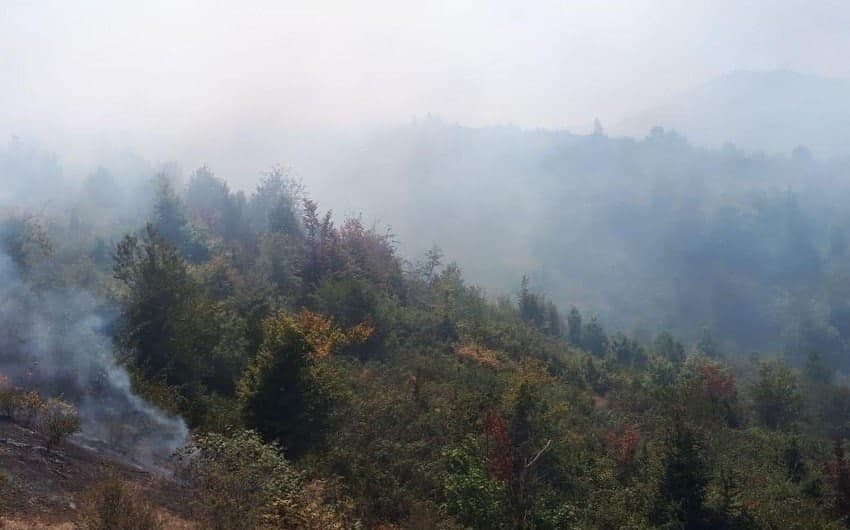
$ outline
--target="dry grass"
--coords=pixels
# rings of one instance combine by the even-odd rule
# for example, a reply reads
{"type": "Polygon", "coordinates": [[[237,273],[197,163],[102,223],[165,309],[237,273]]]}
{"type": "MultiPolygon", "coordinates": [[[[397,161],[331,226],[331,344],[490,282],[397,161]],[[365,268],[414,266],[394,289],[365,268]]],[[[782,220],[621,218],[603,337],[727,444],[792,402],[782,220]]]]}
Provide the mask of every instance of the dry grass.
{"type": "MultiPolygon", "coordinates": [[[[0,529],[5,530],[77,530],[80,528],[77,524],[70,522],[57,522],[43,521],[31,518],[11,517],[4,517],[0,519],[0,529]]],[[[157,514],[162,524],[162,528],[173,530],[195,530],[199,529],[198,525],[165,511],[160,510],[156,510],[157,514]]]]}
{"type": "Polygon", "coordinates": [[[593,395],[591,399],[592,399],[593,409],[603,410],[609,408],[609,399],[604,396],[593,395]]]}
{"type": "Polygon", "coordinates": [[[85,530],[158,530],[166,528],[161,513],[157,510],[145,499],[141,489],[138,485],[122,481],[118,479],[109,479],[92,487],[85,493],[78,523],[78,528],[85,530]]]}
{"type": "Polygon", "coordinates": [[[485,367],[496,369],[500,368],[503,363],[499,359],[499,355],[497,351],[486,348],[470,341],[462,342],[456,349],[455,354],[461,359],[471,361],[485,367]]]}
{"type": "Polygon", "coordinates": [[[4,530],[74,530],[75,526],[71,522],[56,523],[46,522],[30,519],[8,518],[0,518],[0,527],[4,530]]]}

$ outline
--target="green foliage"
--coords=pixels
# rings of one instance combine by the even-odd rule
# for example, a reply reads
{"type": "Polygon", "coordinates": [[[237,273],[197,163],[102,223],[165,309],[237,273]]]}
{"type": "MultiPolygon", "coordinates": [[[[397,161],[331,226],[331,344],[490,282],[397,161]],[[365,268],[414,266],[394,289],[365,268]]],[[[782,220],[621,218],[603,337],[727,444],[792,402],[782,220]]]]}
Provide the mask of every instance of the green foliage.
{"type": "Polygon", "coordinates": [[[684,346],[679,342],[668,332],[661,332],[656,338],[653,344],[653,348],[656,355],[676,363],[682,362],[684,360],[685,356],[684,346]]]}
{"type": "Polygon", "coordinates": [[[339,530],[356,526],[356,522],[345,518],[336,505],[324,502],[325,490],[320,483],[307,484],[302,474],[293,468],[276,446],[263,443],[258,435],[250,431],[238,431],[229,435],[211,434],[196,436],[192,445],[181,453],[180,475],[196,492],[195,509],[205,528],[220,530],[291,528],[317,528],[339,530]]]}
{"type": "MultiPolygon", "coordinates": [[[[182,259],[176,249],[160,236],[149,224],[140,238],[129,234],[118,244],[115,256],[114,276],[125,287],[122,295],[124,311],[118,338],[120,345],[130,352],[132,366],[146,381],[160,381],[179,390],[179,411],[194,426],[203,425],[209,415],[202,404],[210,392],[226,397],[235,394],[235,381],[247,361],[247,323],[233,305],[214,298],[233,296],[237,279],[227,265],[215,260],[194,270],[182,259]]],[[[173,395],[158,404],[173,410],[173,395]]]]}
{"type": "Polygon", "coordinates": [[[598,357],[604,356],[608,348],[608,339],[600,323],[595,318],[591,318],[591,320],[583,324],[581,334],[581,347],[587,351],[598,357]]]}
{"type": "Polygon", "coordinates": [[[303,187],[281,167],[274,167],[265,173],[255,192],[250,199],[248,208],[249,224],[255,233],[271,232],[292,235],[298,234],[300,227],[299,220],[300,212],[299,207],[304,195],[303,187]]]}
{"type": "Polygon", "coordinates": [[[705,492],[708,481],[706,467],[702,457],[698,439],[693,429],[684,424],[679,419],[670,426],[665,442],[665,450],[663,458],[663,472],[659,485],[659,503],[653,516],[654,522],[661,526],[691,528],[699,528],[704,526],[705,512],[705,492]]]}
{"type": "Polygon", "coordinates": [[[320,430],[326,413],[324,396],[314,394],[310,379],[310,368],[312,364],[312,351],[306,339],[294,323],[283,314],[265,321],[264,330],[264,339],[259,352],[247,368],[240,382],[239,394],[243,407],[246,425],[259,431],[266,439],[280,441],[290,456],[296,456],[308,448],[320,430]]]}
{"type": "Polygon", "coordinates": [[[811,397],[821,397],[820,401],[814,405],[818,407],[815,413],[826,434],[832,437],[850,438],[850,388],[845,386],[839,387],[828,387],[819,387],[816,392],[812,389],[811,397]]]}
{"type": "Polygon", "coordinates": [[[577,308],[572,307],[567,318],[568,335],[568,339],[571,344],[575,346],[581,346],[582,342],[582,318],[577,308]]]}
{"type": "Polygon", "coordinates": [[[508,492],[504,484],[500,483],[491,476],[484,460],[479,456],[482,450],[474,439],[468,437],[460,446],[447,449],[444,453],[447,471],[444,481],[445,500],[445,509],[467,526],[487,530],[495,530],[508,527],[509,515],[509,505],[508,492]]]}
{"type": "Polygon", "coordinates": [[[167,242],[177,248],[185,258],[195,262],[203,261],[207,257],[208,252],[198,230],[188,222],[183,202],[175,192],[167,175],[161,173],[157,179],[157,194],[154,208],[153,229],[167,242]]]}
{"type": "Polygon", "coordinates": [[[519,297],[519,312],[523,321],[539,329],[543,330],[548,334],[556,337],[561,335],[563,325],[561,317],[557,307],[542,294],[534,293],[530,292],[528,285],[528,278],[523,275],[519,297]]]}
{"type": "MultiPolygon", "coordinates": [[[[245,199],[243,194],[232,194],[229,189],[227,183],[213,175],[212,171],[205,166],[195,171],[190,178],[186,192],[186,211],[195,223],[207,229],[212,233],[226,241],[235,241],[247,235],[247,225],[244,219],[245,199]]],[[[156,208],[162,209],[162,198],[156,208]]],[[[175,220],[174,223],[179,224],[179,220],[175,220]]]]}
{"type": "MultiPolygon", "coordinates": [[[[362,322],[379,322],[379,302],[376,290],[370,283],[354,278],[348,279],[324,279],[315,291],[316,304],[322,313],[332,316],[340,325],[348,327],[355,326],[362,322]]],[[[368,340],[351,346],[347,352],[355,355],[362,359],[373,358],[378,358],[382,355],[384,335],[380,331],[371,335],[368,340]]]]}
{"type": "Polygon", "coordinates": [[[122,342],[134,352],[134,365],[145,375],[152,378],[164,375],[168,381],[178,383],[188,379],[187,372],[192,370],[192,361],[172,351],[178,332],[176,315],[184,311],[185,305],[192,295],[192,285],[185,262],[181,259],[176,249],[161,237],[150,223],[139,238],[128,234],[118,245],[115,256],[114,275],[126,288],[122,342]]]}
{"type": "Polygon", "coordinates": [[[718,346],[708,327],[703,327],[696,344],[696,350],[702,355],[709,357],[719,357],[721,354],[718,346]]]}
{"type": "Polygon", "coordinates": [[[35,217],[29,216],[14,216],[4,218],[0,225],[0,250],[10,258],[21,274],[31,274],[36,265],[52,252],[51,245],[45,230],[35,217]]]}
{"type": "Polygon", "coordinates": [[[197,489],[196,503],[201,519],[212,529],[231,530],[260,528],[276,500],[292,498],[301,486],[301,477],[283,457],[275,446],[264,444],[256,434],[249,431],[239,431],[232,435],[212,434],[196,436],[191,447],[183,451],[181,473],[191,486],[197,489]]]}
{"type": "Polygon", "coordinates": [[[753,385],[750,390],[755,412],[759,421],[766,427],[770,429],[788,429],[799,419],[802,403],[802,398],[799,391],[796,377],[785,363],[779,360],[762,362],[759,368],[759,378],[753,385]]]}
{"type": "Polygon", "coordinates": [[[629,338],[621,333],[617,333],[611,339],[609,343],[609,353],[614,360],[621,365],[630,367],[641,368],[645,366],[647,362],[647,355],[642,345],[637,341],[629,338]]]}
{"type": "MultiPolygon", "coordinates": [[[[841,517],[840,486],[827,436],[850,434],[850,398],[842,373],[826,373],[834,354],[842,352],[842,294],[813,310],[803,307],[797,323],[783,338],[809,360],[799,384],[788,365],[719,354],[741,336],[738,319],[752,308],[736,297],[753,277],[707,278],[741,253],[736,245],[754,245],[753,258],[765,267],[767,256],[803,252],[799,260],[769,272],[790,282],[817,273],[791,206],[766,205],[750,219],[719,211],[705,238],[736,244],[701,273],[721,290],[704,306],[729,312],[694,317],[691,305],[677,308],[718,334],[661,334],[652,342],[640,331],[608,335],[600,322],[572,308],[564,320],[546,292],[533,292],[524,278],[518,297],[488,298],[434,247],[421,262],[409,265],[397,255],[392,235],[365,226],[360,218],[345,219],[339,228],[282,170],[272,170],[249,198],[233,192],[205,167],[193,173],[184,194],[161,184],[151,225],[117,243],[112,284],[99,272],[87,279],[115,297],[123,312],[115,335],[138,392],[166,410],[183,415],[193,428],[194,445],[185,452],[181,474],[195,494],[198,521],[204,528],[356,528],[359,523],[376,528],[834,528],[841,517]],[[793,229],[777,241],[761,242],[766,226],[747,225],[783,218],[793,229]],[[836,322],[819,325],[827,313],[836,322]]],[[[0,412],[26,409],[0,385],[0,412]]],[[[87,266],[102,262],[103,248],[92,239],[79,246],[87,253],[99,248],[87,266]]],[[[689,262],[700,269],[711,253],[689,262]]],[[[35,393],[33,417],[44,403],[35,393]]],[[[694,285],[696,298],[710,296],[694,285]]],[[[690,251],[672,245],[670,253],[690,251]]]]}
{"type": "Polygon", "coordinates": [[[247,281],[266,282],[271,288],[266,296],[271,299],[284,296],[294,297],[299,295],[302,290],[298,264],[298,256],[293,250],[293,240],[291,236],[279,233],[262,234],[258,240],[258,255],[253,264],[253,269],[247,281]]]}
{"type": "Polygon", "coordinates": [[[239,385],[239,397],[242,404],[245,424],[261,433],[268,440],[273,440],[281,444],[290,458],[296,458],[310,448],[313,443],[321,439],[336,391],[333,375],[324,358],[346,344],[361,341],[369,336],[369,329],[355,328],[346,332],[339,329],[331,321],[306,311],[296,318],[281,312],[266,319],[263,329],[264,338],[259,352],[245,371],[239,385]]]}
{"type": "Polygon", "coordinates": [[[835,374],[833,369],[825,363],[820,355],[816,353],[811,353],[806,360],[803,372],[804,378],[810,383],[816,385],[827,385],[832,382],[835,374]]]}

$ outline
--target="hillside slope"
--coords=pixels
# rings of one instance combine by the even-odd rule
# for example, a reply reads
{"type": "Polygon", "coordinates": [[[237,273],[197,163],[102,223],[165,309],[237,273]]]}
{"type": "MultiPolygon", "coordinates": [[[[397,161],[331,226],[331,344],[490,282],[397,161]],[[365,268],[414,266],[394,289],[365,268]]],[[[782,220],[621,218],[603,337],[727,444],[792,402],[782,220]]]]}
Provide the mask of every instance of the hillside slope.
{"type": "MultiPolygon", "coordinates": [[[[840,300],[822,300],[840,279],[828,277],[841,267],[841,242],[847,214],[849,164],[840,160],[825,161],[805,154],[766,156],[731,147],[705,150],[674,132],[657,130],[643,139],[617,138],[601,133],[582,136],[563,131],[525,130],[513,127],[469,128],[432,120],[386,131],[332,150],[304,174],[306,180],[323,174],[327,184],[318,193],[338,212],[362,211],[391,226],[404,254],[413,259],[434,243],[459,263],[466,276],[495,295],[515,293],[524,273],[564,309],[574,305],[596,316],[610,328],[639,331],[649,336],[666,329],[692,341],[706,329],[728,340],[727,350],[800,350],[796,341],[800,321],[820,322],[840,300]]],[[[842,349],[831,344],[823,354],[831,356],[842,349]]]]}
{"type": "Polygon", "coordinates": [[[42,438],[34,432],[8,421],[0,420],[0,469],[6,478],[3,493],[4,517],[0,519],[5,524],[4,528],[72,528],[79,515],[83,495],[87,488],[111,478],[116,478],[138,485],[159,509],[171,528],[192,528],[186,520],[187,494],[171,480],[156,476],[130,462],[123,462],[105,452],[84,447],[80,443],[69,441],[59,450],[46,451],[42,438]]]}

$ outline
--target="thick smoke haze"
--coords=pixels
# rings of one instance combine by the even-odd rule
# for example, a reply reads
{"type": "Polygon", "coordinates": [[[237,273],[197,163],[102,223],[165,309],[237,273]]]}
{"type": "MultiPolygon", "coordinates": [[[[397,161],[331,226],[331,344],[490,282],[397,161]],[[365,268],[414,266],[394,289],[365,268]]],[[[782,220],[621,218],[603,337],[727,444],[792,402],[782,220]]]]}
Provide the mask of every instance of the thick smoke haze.
{"type": "MultiPolygon", "coordinates": [[[[91,244],[102,271],[109,269],[110,252],[121,235],[137,231],[152,214],[155,175],[165,168],[178,195],[187,194],[186,178],[204,165],[248,198],[262,172],[279,164],[290,167],[322,207],[393,227],[404,255],[412,261],[435,242],[493,295],[514,293],[523,274],[564,309],[575,304],[613,328],[649,334],[670,328],[691,341],[705,329],[722,334],[730,351],[798,348],[816,323],[833,352],[850,350],[850,310],[835,296],[844,250],[849,153],[850,66],[843,58],[850,49],[850,4],[796,1],[688,3],[668,0],[623,2],[432,2],[417,5],[379,0],[368,2],[229,2],[6,2],[0,14],[0,206],[55,219],[54,237],[91,244]]],[[[0,370],[71,398],[87,413],[83,434],[102,439],[113,417],[131,418],[130,426],[156,424],[164,437],[146,444],[170,449],[186,434],[181,422],[165,418],[130,393],[128,378],[112,358],[101,294],[87,291],[91,279],[77,278],[77,288],[32,288],[5,254],[0,256],[1,323],[16,331],[3,336],[0,370]],[[103,379],[102,394],[91,394],[92,380],[103,379]]]]}
{"type": "Polygon", "coordinates": [[[625,2],[433,2],[413,4],[380,0],[354,3],[324,0],[317,2],[147,2],[143,4],[104,2],[4,2],[0,17],[0,138],[13,134],[41,139],[62,156],[71,172],[75,161],[85,168],[106,151],[130,147],[149,160],[177,160],[191,168],[207,163],[239,185],[251,185],[258,171],[275,163],[291,163],[328,128],[352,130],[405,122],[431,114],[472,127],[508,123],[530,128],[543,127],[588,132],[596,116],[612,129],[628,117],[657,106],[696,85],[735,70],[794,70],[832,77],[850,77],[842,50],[850,49],[850,6],[833,2],[679,2],[666,0],[625,2]]]}
{"type": "Polygon", "coordinates": [[[144,401],[133,393],[128,373],[117,364],[113,351],[112,342],[106,333],[108,310],[88,292],[77,288],[39,285],[38,272],[34,272],[36,278],[28,281],[21,277],[19,266],[6,252],[0,253],[0,372],[9,378],[13,384],[39,390],[50,396],[60,396],[79,406],[81,422],[81,437],[106,443],[138,462],[149,465],[168,457],[187,440],[188,431],[182,420],[169,417],[144,401]]]}
{"type": "Polygon", "coordinates": [[[121,527],[119,520],[182,528],[850,528],[850,2],[834,0],[146,0],[0,0],[0,389],[5,397],[0,423],[9,450],[0,451],[0,526],[31,527],[36,519],[85,527],[121,527]]]}

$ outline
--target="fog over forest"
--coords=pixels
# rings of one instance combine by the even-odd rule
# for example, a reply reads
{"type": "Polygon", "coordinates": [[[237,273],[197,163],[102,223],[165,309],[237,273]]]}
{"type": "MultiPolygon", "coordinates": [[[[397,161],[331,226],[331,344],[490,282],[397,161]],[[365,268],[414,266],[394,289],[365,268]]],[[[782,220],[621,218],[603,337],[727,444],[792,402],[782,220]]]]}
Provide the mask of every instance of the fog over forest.
{"type": "Polygon", "coordinates": [[[850,64],[850,6],[832,2],[548,2],[338,2],[152,2],[136,5],[90,0],[81,3],[9,1],[0,6],[0,447],[0,498],[0,527],[5,519],[3,488],[11,487],[10,513],[24,522],[42,516],[20,499],[48,489],[15,469],[105,459],[163,483],[102,482],[94,472],[49,498],[88,500],[40,510],[59,520],[90,517],[111,528],[98,496],[126,495],[134,509],[160,511],[199,528],[485,528],[850,528],[850,354],[850,64]]]}
{"type": "MultiPolygon", "coordinates": [[[[841,267],[844,260],[850,163],[846,158],[817,158],[803,145],[787,153],[770,154],[729,145],[720,148],[700,147],[675,131],[657,127],[638,138],[608,136],[601,123],[594,134],[522,129],[514,126],[472,128],[429,119],[355,135],[338,135],[320,144],[326,153],[305,149],[314,159],[282,166],[284,172],[308,185],[312,196],[337,212],[337,218],[352,214],[392,234],[405,257],[413,262],[435,245],[493,296],[516,293],[523,275],[561,307],[576,306],[611,329],[648,337],[666,329],[692,342],[706,332],[719,336],[729,352],[782,351],[804,357],[809,333],[821,335],[823,354],[841,359],[850,328],[845,321],[841,267]]],[[[8,206],[75,217],[117,234],[151,214],[154,175],[164,170],[182,193],[192,173],[175,163],[157,163],[126,154],[100,164],[84,177],[65,174],[60,158],[37,144],[14,138],[3,151],[2,166],[9,177],[5,192],[8,206]]]]}

